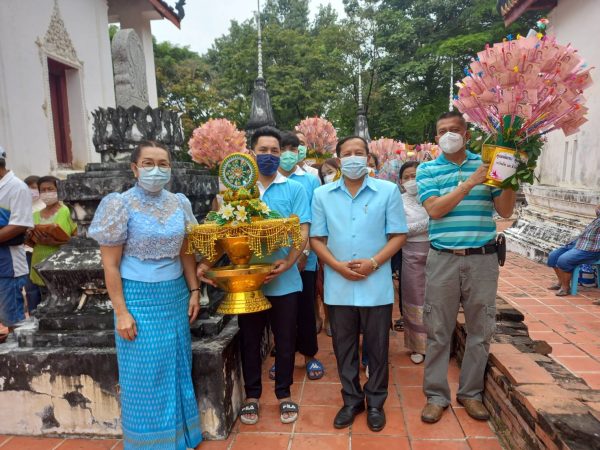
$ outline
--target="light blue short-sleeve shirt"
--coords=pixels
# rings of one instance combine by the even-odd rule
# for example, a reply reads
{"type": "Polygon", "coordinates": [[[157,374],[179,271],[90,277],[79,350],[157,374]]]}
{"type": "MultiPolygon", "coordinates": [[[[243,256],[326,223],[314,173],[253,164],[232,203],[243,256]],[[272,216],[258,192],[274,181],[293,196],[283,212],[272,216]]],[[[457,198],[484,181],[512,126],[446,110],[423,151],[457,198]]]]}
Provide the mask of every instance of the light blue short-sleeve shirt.
{"type": "MultiPolygon", "coordinates": [[[[305,189],[307,196],[309,207],[312,203],[313,193],[320,185],[319,180],[313,175],[303,170],[297,166],[296,171],[289,176],[289,179],[299,182],[305,189]]],[[[305,267],[305,271],[317,271],[317,262],[318,258],[314,252],[310,251],[305,267]]]]}
{"type": "MultiPolygon", "coordinates": [[[[354,198],[349,193],[342,179],[320,187],[313,193],[311,237],[327,237],[327,247],[338,261],[348,261],[356,259],[373,257],[387,244],[389,234],[404,234],[408,232],[402,198],[397,185],[387,181],[366,177],[364,183],[354,198]]],[[[324,302],[329,305],[371,307],[392,304],[394,300],[391,263],[388,259],[375,273],[360,281],[350,281],[328,266],[324,266],[324,302]]]]}
{"type": "MultiPolygon", "coordinates": [[[[282,216],[287,217],[294,215],[298,216],[301,224],[307,223],[311,222],[310,210],[305,189],[300,183],[289,179],[278,173],[274,181],[264,190],[260,183],[258,184],[261,194],[261,199],[268,205],[270,209],[279,212],[282,216]]],[[[281,296],[296,292],[301,292],[303,287],[300,273],[296,264],[280,275],[269,283],[263,286],[263,293],[267,296],[281,296]]],[[[290,247],[282,248],[267,256],[262,258],[253,258],[252,263],[271,263],[288,257],[290,247]]]]}

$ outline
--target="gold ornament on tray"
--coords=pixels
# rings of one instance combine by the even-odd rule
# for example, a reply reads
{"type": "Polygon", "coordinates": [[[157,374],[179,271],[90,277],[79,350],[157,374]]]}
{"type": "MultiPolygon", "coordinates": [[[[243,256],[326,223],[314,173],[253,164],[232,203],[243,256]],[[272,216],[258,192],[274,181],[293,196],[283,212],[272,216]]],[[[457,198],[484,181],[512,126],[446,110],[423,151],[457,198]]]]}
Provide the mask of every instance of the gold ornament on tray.
{"type": "Polygon", "coordinates": [[[273,268],[272,264],[249,264],[253,256],[264,257],[283,247],[293,246],[299,250],[302,242],[299,219],[296,215],[285,218],[261,201],[256,183],[258,178],[258,168],[252,157],[246,154],[235,153],[226,157],[221,164],[219,171],[220,180],[227,188],[223,196],[224,203],[220,210],[209,213],[204,224],[192,226],[188,231],[189,250],[200,254],[211,262],[215,262],[222,253],[226,253],[232,265],[221,267],[216,267],[207,272],[206,276],[214,281],[226,294],[217,311],[223,314],[241,314],[258,312],[269,309],[271,305],[261,290],[264,281],[273,268]]]}

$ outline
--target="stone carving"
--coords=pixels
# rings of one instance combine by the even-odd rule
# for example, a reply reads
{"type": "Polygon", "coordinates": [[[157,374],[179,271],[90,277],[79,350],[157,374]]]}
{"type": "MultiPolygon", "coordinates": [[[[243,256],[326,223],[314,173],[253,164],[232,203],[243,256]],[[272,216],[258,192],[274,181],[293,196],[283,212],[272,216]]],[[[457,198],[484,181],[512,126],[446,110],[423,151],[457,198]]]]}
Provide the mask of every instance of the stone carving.
{"type": "Polygon", "coordinates": [[[55,57],[65,62],[68,62],[78,67],[82,65],[81,61],[78,58],[74,46],[65,26],[64,22],[61,16],[57,0],[55,0],[52,14],[49,26],[43,39],[38,39],[36,42],[44,51],[47,55],[55,57]]]}
{"type": "Polygon", "coordinates": [[[143,109],[136,106],[132,106],[126,109],[122,107],[112,108],[99,108],[92,112],[94,132],[93,143],[97,152],[101,154],[103,162],[112,162],[127,161],[130,153],[138,144],[142,140],[153,140],[161,142],[173,152],[181,151],[184,141],[184,135],[178,112],[157,108],[152,108],[148,106],[143,109]]]}
{"type": "Polygon", "coordinates": [[[129,108],[131,106],[135,106],[143,108],[149,105],[146,72],[145,57],[142,43],[136,32],[132,29],[121,29],[113,36],[111,48],[113,64],[116,101],[117,107],[129,108]]]}

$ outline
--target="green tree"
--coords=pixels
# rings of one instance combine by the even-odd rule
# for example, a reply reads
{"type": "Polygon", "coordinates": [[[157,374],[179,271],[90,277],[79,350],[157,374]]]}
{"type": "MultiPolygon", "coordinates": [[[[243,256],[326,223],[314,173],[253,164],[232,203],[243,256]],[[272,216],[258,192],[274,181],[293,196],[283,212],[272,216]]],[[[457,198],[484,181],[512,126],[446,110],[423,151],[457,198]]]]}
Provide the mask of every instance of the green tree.
{"type": "Polygon", "coordinates": [[[506,29],[495,7],[496,0],[463,0],[459,1],[437,0],[345,0],[347,14],[355,21],[369,20],[373,22],[373,43],[377,57],[373,73],[376,77],[376,90],[368,104],[369,122],[373,135],[393,137],[414,143],[433,139],[435,118],[448,108],[450,68],[453,61],[455,79],[461,79],[462,68],[467,66],[472,56],[487,44],[500,41],[509,33],[525,32],[534,22],[530,14],[521,22],[506,29]]]}
{"type": "MultiPolygon", "coordinates": [[[[432,141],[436,117],[448,108],[450,67],[454,62],[454,79],[458,80],[471,58],[487,44],[500,41],[509,33],[525,32],[534,24],[533,14],[506,30],[495,8],[496,0],[344,0],[346,17],[340,18],[330,6],[321,7],[311,21],[307,0],[267,0],[262,14],[264,70],[276,120],[280,129],[290,129],[307,116],[323,116],[332,121],[340,136],[352,133],[358,104],[358,64],[362,64],[363,96],[372,137],[396,138],[411,143],[432,141]]],[[[217,39],[204,55],[167,43],[154,43],[160,104],[181,111],[186,134],[210,118],[226,117],[243,130],[248,120],[254,81],[257,75],[257,35],[255,18],[240,22],[232,21],[228,33],[217,39]]]]}

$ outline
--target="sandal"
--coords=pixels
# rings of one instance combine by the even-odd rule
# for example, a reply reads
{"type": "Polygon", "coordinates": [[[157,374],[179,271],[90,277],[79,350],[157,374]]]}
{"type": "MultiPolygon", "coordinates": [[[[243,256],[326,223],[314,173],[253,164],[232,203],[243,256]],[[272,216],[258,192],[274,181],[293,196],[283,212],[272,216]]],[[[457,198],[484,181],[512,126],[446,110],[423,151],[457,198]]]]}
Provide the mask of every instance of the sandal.
{"type": "Polygon", "coordinates": [[[244,405],[241,409],[239,415],[240,420],[243,424],[248,425],[254,425],[258,422],[259,416],[259,406],[257,402],[251,402],[244,405]],[[253,415],[256,417],[253,419],[245,418],[246,415],[253,415]]]}
{"type": "Polygon", "coordinates": [[[269,372],[269,379],[271,380],[275,380],[276,376],[276,369],[275,364],[273,364],[270,369],[269,372]]]}
{"type": "Polygon", "coordinates": [[[416,353],[412,353],[410,356],[411,361],[415,364],[420,364],[424,362],[425,356],[422,354],[418,353],[414,352],[416,353]]]}
{"type": "Polygon", "coordinates": [[[570,295],[570,292],[567,290],[560,288],[556,293],[555,295],[561,297],[570,295]]]}
{"type": "Polygon", "coordinates": [[[560,290],[561,286],[561,284],[560,283],[556,283],[548,287],[549,290],[558,290],[556,291],[560,290]]]}
{"type": "Polygon", "coordinates": [[[399,319],[394,322],[393,330],[397,332],[401,332],[404,331],[404,324],[403,319],[399,319]]]}
{"type": "Polygon", "coordinates": [[[292,423],[296,421],[298,417],[299,407],[295,402],[289,401],[282,401],[279,406],[280,412],[280,419],[282,423],[287,424],[292,423]],[[287,413],[289,415],[286,419],[283,415],[287,413]]]}
{"type": "Polygon", "coordinates": [[[307,376],[310,380],[316,380],[321,379],[324,375],[324,367],[322,363],[317,359],[313,358],[306,364],[306,368],[307,376]]]}

